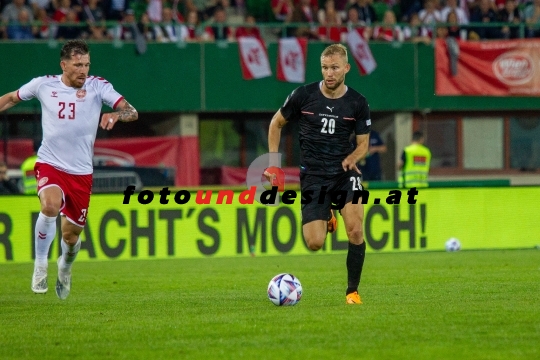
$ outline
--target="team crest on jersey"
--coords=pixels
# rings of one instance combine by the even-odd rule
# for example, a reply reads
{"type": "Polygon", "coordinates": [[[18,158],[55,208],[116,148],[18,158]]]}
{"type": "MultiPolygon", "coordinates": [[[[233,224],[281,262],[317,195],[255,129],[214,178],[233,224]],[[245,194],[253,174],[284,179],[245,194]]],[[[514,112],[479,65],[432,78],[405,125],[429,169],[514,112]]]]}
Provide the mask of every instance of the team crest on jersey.
{"type": "Polygon", "coordinates": [[[48,181],[48,177],[44,177],[40,179],[38,185],[41,187],[45,185],[48,181]]]}
{"type": "MultiPolygon", "coordinates": [[[[76,97],[79,99],[84,99],[84,98],[86,95],[86,90],[84,89],[79,89],[76,94],[76,97]]],[[[76,100],[79,101],[85,101],[83,100],[76,100]]]]}

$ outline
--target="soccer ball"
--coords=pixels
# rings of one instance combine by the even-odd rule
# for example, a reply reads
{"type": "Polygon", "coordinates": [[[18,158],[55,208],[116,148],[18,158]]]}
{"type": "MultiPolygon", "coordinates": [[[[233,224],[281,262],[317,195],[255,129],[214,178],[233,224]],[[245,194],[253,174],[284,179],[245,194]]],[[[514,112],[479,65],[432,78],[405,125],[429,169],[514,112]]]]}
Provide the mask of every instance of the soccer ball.
{"type": "Polygon", "coordinates": [[[446,251],[451,252],[458,251],[461,249],[461,245],[460,241],[456,238],[451,238],[446,241],[445,246],[446,251]]]}
{"type": "Polygon", "coordinates": [[[292,306],[297,304],[300,300],[302,296],[302,286],[298,278],[291,274],[283,273],[273,277],[268,286],[267,295],[272,303],[277,306],[292,306]]]}

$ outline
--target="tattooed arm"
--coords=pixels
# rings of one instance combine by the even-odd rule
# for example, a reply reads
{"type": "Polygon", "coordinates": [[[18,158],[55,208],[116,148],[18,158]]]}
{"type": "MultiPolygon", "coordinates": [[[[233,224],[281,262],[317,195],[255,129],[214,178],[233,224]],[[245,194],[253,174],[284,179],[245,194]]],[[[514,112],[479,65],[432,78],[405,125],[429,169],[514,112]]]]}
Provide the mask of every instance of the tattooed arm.
{"type": "Polygon", "coordinates": [[[134,121],[138,119],[138,113],[136,109],[129,103],[124,99],[116,107],[117,111],[111,113],[103,114],[100,125],[103,129],[108,130],[112,129],[114,125],[117,121],[128,122],[134,121]]]}

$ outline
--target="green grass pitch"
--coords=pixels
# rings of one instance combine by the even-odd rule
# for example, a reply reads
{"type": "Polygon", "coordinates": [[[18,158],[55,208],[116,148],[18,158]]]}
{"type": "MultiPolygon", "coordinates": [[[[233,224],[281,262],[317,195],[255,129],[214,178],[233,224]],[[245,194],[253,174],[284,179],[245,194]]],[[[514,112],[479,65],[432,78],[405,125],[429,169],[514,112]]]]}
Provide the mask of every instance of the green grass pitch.
{"type": "Polygon", "coordinates": [[[0,359],[325,359],[540,359],[540,250],[501,250],[496,251],[479,251],[376,254],[367,254],[360,291],[365,305],[345,305],[345,253],[338,255],[290,256],[127,261],[82,262],[74,264],[72,293],[65,302],[55,296],[56,264],[51,261],[49,267],[49,293],[35,296],[29,289],[33,264],[0,264],[0,359]],[[304,294],[299,304],[292,307],[275,307],[266,296],[267,284],[273,276],[282,272],[294,273],[302,282],[304,294]]]}

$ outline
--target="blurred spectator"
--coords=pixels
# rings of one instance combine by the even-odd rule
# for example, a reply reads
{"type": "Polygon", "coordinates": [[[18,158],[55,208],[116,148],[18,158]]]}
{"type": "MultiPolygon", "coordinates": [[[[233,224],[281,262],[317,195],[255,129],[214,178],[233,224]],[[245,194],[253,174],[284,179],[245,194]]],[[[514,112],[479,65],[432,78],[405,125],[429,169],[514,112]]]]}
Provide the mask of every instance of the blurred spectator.
{"type": "Polygon", "coordinates": [[[104,9],[107,20],[115,20],[122,21],[127,10],[129,6],[129,0],[104,0],[102,7],[104,9]]]}
{"type": "Polygon", "coordinates": [[[10,179],[7,173],[7,167],[5,163],[4,162],[0,162],[0,195],[20,194],[20,192],[18,188],[16,183],[10,179]]]}
{"type": "Polygon", "coordinates": [[[399,2],[399,6],[400,12],[402,17],[401,20],[404,21],[410,20],[410,18],[413,13],[417,13],[418,14],[423,8],[422,4],[422,0],[400,0],[399,2]]]}
{"type": "Polygon", "coordinates": [[[82,31],[82,27],[78,26],[79,22],[77,13],[74,9],[69,9],[63,21],[61,21],[61,26],[59,26],[56,37],[59,39],[66,39],[64,40],[75,39],[81,37],[82,31]]]}
{"type": "Polygon", "coordinates": [[[365,23],[361,22],[358,16],[358,12],[356,8],[349,8],[347,12],[348,16],[346,22],[346,31],[342,35],[342,42],[345,42],[347,33],[353,29],[361,28],[361,33],[366,41],[370,39],[372,35],[372,28],[365,26],[365,23]]]}
{"type": "Polygon", "coordinates": [[[52,15],[54,12],[54,8],[56,4],[57,6],[57,1],[55,0],[54,1],[48,0],[29,0],[29,4],[31,5],[33,12],[34,15],[37,19],[39,12],[39,10],[42,9],[46,11],[48,15],[52,15]]]}
{"type": "Polygon", "coordinates": [[[326,8],[326,12],[322,24],[319,28],[319,39],[324,41],[339,42],[341,41],[341,35],[344,30],[341,25],[341,20],[334,7],[326,8]]]}
{"type": "Polygon", "coordinates": [[[136,35],[136,28],[135,13],[133,9],[127,9],[122,19],[116,27],[110,30],[110,34],[114,39],[125,40],[134,40],[136,35]]]}
{"type": "Polygon", "coordinates": [[[246,10],[246,0],[233,0],[233,3],[230,5],[233,5],[236,14],[244,17],[247,15],[246,10]]]}
{"type": "Polygon", "coordinates": [[[52,20],[58,23],[63,22],[65,19],[68,13],[71,8],[71,0],[59,0],[58,6],[55,11],[53,15],[52,20]]]}
{"type": "Polygon", "coordinates": [[[439,22],[444,22],[440,12],[436,7],[436,0],[425,0],[424,4],[424,8],[418,14],[421,23],[426,24],[435,24],[439,22]]]}
{"type": "Polygon", "coordinates": [[[347,27],[348,27],[350,31],[351,28],[356,28],[361,27],[366,25],[362,22],[361,22],[359,18],[358,11],[356,8],[349,8],[347,12],[347,17],[345,22],[347,27]]]}
{"type": "Polygon", "coordinates": [[[147,41],[152,41],[156,40],[156,35],[154,29],[147,13],[143,13],[141,16],[137,26],[140,33],[147,41]]]}
{"type": "Polygon", "coordinates": [[[350,8],[356,8],[358,12],[359,19],[367,25],[371,25],[378,21],[377,16],[375,10],[371,4],[366,0],[357,0],[353,3],[350,3],[350,8]]]}
{"type": "Polygon", "coordinates": [[[408,25],[403,30],[404,40],[410,41],[414,43],[418,43],[421,42],[427,45],[431,43],[432,31],[424,26],[423,27],[419,18],[418,13],[412,13],[409,17],[409,21],[408,25]]]}
{"type": "Polygon", "coordinates": [[[55,38],[56,34],[56,29],[49,25],[52,21],[45,9],[38,9],[36,21],[40,21],[41,25],[38,30],[36,34],[36,38],[42,39],[55,38]]]}
{"type": "Polygon", "coordinates": [[[454,11],[450,11],[445,21],[448,25],[446,28],[446,37],[452,37],[456,39],[460,39],[461,37],[461,28],[459,25],[459,21],[457,15],[454,11]]]}
{"type": "MultiPolygon", "coordinates": [[[[444,22],[448,17],[448,15],[451,11],[455,12],[458,20],[458,24],[465,25],[469,23],[468,15],[467,14],[463,9],[458,6],[458,0],[447,0],[446,5],[441,11],[441,18],[444,22]]],[[[466,0],[461,0],[464,1],[466,0]]]]}
{"type": "Polygon", "coordinates": [[[14,0],[5,6],[2,12],[2,20],[7,24],[11,22],[17,22],[19,19],[19,12],[23,10],[27,11],[29,17],[29,21],[33,23],[34,19],[32,9],[25,5],[25,0],[14,0]]]}
{"type": "Polygon", "coordinates": [[[34,39],[34,33],[37,33],[37,28],[31,26],[30,19],[30,14],[29,10],[25,9],[20,9],[18,16],[18,21],[10,22],[7,27],[7,35],[9,39],[16,40],[30,40],[34,39]]]}
{"type": "Polygon", "coordinates": [[[188,36],[188,31],[187,27],[183,24],[174,22],[173,17],[172,8],[165,7],[162,11],[162,22],[155,25],[154,29],[156,40],[160,42],[168,42],[185,41],[188,36]]]}
{"type": "Polygon", "coordinates": [[[214,12],[213,21],[212,25],[206,29],[206,36],[208,40],[212,41],[227,40],[232,41],[234,36],[230,27],[226,25],[227,21],[227,16],[225,10],[222,8],[217,8],[214,12]]]}
{"type": "Polygon", "coordinates": [[[524,15],[525,21],[528,26],[527,37],[540,37],[540,0],[535,0],[524,9],[524,15]]]}
{"type": "MultiPolygon", "coordinates": [[[[514,25],[519,25],[523,16],[518,8],[515,0],[506,0],[505,5],[503,9],[499,11],[498,18],[498,22],[508,23],[514,25]]],[[[501,30],[502,37],[506,39],[514,39],[520,37],[519,32],[519,26],[504,26],[501,30]]]]}
{"type": "Polygon", "coordinates": [[[210,17],[207,13],[207,9],[212,6],[213,2],[213,0],[186,0],[189,2],[188,7],[189,10],[196,10],[199,16],[199,20],[205,21],[209,19],[210,17]]]}
{"type": "Polygon", "coordinates": [[[241,26],[236,29],[235,36],[236,39],[243,36],[250,36],[255,37],[261,40],[262,40],[259,29],[256,26],[256,21],[254,16],[248,14],[245,18],[245,25],[248,25],[246,26],[241,26]]]}
{"type": "Polygon", "coordinates": [[[188,1],[184,0],[168,0],[170,1],[166,1],[171,8],[173,13],[173,18],[176,19],[181,22],[185,22],[188,13],[191,9],[190,4],[189,6],[188,1]]]}
{"type": "MultiPolygon", "coordinates": [[[[334,12],[338,12],[337,11],[335,7],[335,1],[333,0],[327,0],[324,5],[324,8],[319,9],[317,13],[317,19],[320,24],[324,23],[326,19],[326,14],[329,10],[334,12]]],[[[339,23],[341,23],[341,16],[339,19],[339,23]]]]}
{"type": "Polygon", "coordinates": [[[105,39],[105,15],[103,10],[101,7],[100,0],[86,0],[89,2],[83,6],[83,9],[81,13],[81,21],[86,22],[88,26],[85,30],[89,39],[97,40],[101,40],[105,39]]]}
{"type": "Polygon", "coordinates": [[[163,5],[162,0],[146,0],[148,4],[147,7],[147,13],[151,22],[158,23],[162,22],[163,20],[162,16],[163,14],[163,5]]]}
{"type": "Polygon", "coordinates": [[[271,3],[272,10],[277,21],[284,21],[288,18],[289,18],[292,13],[294,6],[292,2],[292,0],[272,0],[271,3]]]}
{"type": "Polygon", "coordinates": [[[229,18],[232,16],[236,15],[235,9],[234,8],[230,6],[230,1],[228,0],[215,0],[214,4],[206,8],[206,12],[208,16],[209,17],[213,17],[216,9],[221,8],[225,11],[227,18],[229,18]]]}
{"type": "Polygon", "coordinates": [[[300,2],[295,5],[292,13],[287,20],[288,23],[304,23],[309,24],[309,27],[299,27],[295,25],[295,26],[287,30],[288,36],[302,37],[306,37],[312,39],[317,39],[319,38],[317,29],[314,26],[316,16],[312,9],[310,0],[300,0],[300,2]]]}
{"type": "Polygon", "coordinates": [[[190,10],[187,15],[186,27],[187,27],[188,32],[188,36],[186,40],[187,41],[199,41],[200,37],[198,33],[199,20],[197,11],[193,10],[190,10]]]}
{"type": "MultiPolygon", "coordinates": [[[[470,23],[492,23],[497,22],[497,15],[493,9],[492,4],[490,0],[479,0],[479,6],[472,11],[470,18],[470,23]]],[[[469,37],[473,39],[492,39],[497,38],[499,32],[497,28],[488,26],[481,26],[472,28],[469,33],[469,37]]]]}
{"type": "Polygon", "coordinates": [[[373,40],[390,41],[397,41],[403,39],[403,34],[401,28],[397,24],[395,15],[392,10],[387,10],[384,15],[383,22],[379,25],[374,28],[373,33],[373,40]]]}

